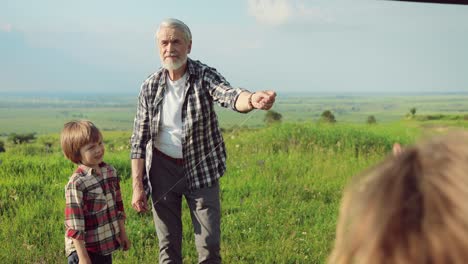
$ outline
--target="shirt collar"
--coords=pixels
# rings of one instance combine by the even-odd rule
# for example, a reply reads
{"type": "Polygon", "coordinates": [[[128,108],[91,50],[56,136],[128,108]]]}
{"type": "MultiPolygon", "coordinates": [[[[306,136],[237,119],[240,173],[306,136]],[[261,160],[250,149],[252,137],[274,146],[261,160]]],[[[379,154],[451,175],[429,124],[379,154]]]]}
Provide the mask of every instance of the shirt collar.
{"type": "MultiPolygon", "coordinates": [[[[88,176],[93,174],[94,169],[83,164],[79,164],[77,171],[78,172],[85,176],[88,176]]],[[[99,165],[100,168],[104,167],[106,164],[103,162],[102,161],[99,165]]]]}
{"type": "Polygon", "coordinates": [[[194,64],[193,60],[192,60],[189,58],[187,58],[187,72],[188,74],[187,79],[191,78],[190,77],[190,75],[195,75],[196,73],[195,65],[194,64]]]}

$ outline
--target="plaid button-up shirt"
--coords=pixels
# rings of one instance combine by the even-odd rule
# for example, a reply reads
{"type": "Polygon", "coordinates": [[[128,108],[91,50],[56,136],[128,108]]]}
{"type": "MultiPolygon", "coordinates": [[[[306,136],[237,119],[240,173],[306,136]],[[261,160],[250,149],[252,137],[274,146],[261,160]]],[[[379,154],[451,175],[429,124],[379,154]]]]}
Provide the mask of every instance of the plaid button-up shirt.
{"type": "Polygon", "coordinates": [[[71,177],[65,188],[65,196],[66,200],[65,213],[65,248],[67,256],[76,250],[71,238],[79,240],[84,240],[86,249],[91,252],[107,255],[120,247],[117,238],[120,234],[120,230],[118,221],[125,219],[125,214],[121,194],[119,181],[115,169],[111,166],[104,163],[99,164],[101,175],[97,175],[94,170],[84,165],[79,165],[71,177]]]}
{"type": "MultiPolygon", "coordinates": [[[[211,186],[215,182],[223,175],[226,169],[226,154],[224,142],[219,127],[217,117],[212,103],[237,111],[235,104],[240,93],[247,90],[233,87],[213,68],[188,58],[187,63],[187,69],[186,92],[182,108],[182,147],[185,175],[189,188],[193,190],[211,186]]],[[[131,159],[145,159],[146,171],[143,178],[143,183],[148,196],[151,191],[148,174],[151,168],[152,154],[161,118],[162,103],[167,87],[166,80],[168,72],[163,68],[148,77],[142,85],[139,97],[136,116],[134,122],[134,129],[131,141],[132,146],[131,153],[131,159]]]]}

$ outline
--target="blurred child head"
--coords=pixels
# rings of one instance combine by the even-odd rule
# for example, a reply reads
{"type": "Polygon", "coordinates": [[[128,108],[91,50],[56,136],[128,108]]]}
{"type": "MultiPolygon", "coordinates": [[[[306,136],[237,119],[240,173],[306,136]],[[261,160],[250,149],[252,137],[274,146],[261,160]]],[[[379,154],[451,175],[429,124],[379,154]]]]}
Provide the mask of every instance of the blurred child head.
{"type": "Polygon", "coordinates": [[[81,120],[77,121],[72,121],[65,124],[61,134],[61,142],[62,150],[64,154],[68,159],[77,164],[81,163],[82,157],[80,150],[85,146],[91,143],[99,143],[102,139],[102,135],[98,128],[91,122],[86,120],[81,120]]]}
{"type": "Polygon", "coordinates": [[[357,263],[361,264],[380,263],[465,263],[468,259],[468,134],[464,132],[452,132],[447,135],[435,138],[426,142],[402,149],[400,153],[390,156],[385,160],[356,178],[346,189],[343,197],[337,229],[335,246],[328,263],[357,263]]]}

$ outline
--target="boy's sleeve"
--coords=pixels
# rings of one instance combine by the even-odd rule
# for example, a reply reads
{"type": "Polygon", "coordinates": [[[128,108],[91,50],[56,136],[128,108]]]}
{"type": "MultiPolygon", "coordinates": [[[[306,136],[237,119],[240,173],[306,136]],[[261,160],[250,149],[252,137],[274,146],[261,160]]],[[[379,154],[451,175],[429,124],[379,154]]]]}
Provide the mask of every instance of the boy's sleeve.
{"type": "Polygon", "coordinates": [[[80,190],[80,185],[73,181],[70,181],[67,185],[65,191],[66,204],[65,207],[65,218],[66,236],[72,238],[79,240],[84,240],[85,234],[85,225],[83,207],[83,193],[81,189],[80,190]]]}
{"type": "Polygon", "coordinates": [[[123,203],[121,192],[120,183],[120,177],[118,177],[117,173],[114,168],[115,175],[117,179],[116,190],[116,198],[117,214],[119,220],[125,220],[126,218],[126,216],[123,203]]]}

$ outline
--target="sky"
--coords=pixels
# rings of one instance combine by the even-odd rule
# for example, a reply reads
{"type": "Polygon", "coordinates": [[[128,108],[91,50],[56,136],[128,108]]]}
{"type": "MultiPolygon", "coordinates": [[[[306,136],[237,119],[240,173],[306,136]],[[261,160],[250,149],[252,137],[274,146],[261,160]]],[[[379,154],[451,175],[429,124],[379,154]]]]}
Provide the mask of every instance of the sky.
{"type": "Polygon", "coordinates": [[[191,29],[194,40],[190,57],[217,69],[232,85],[252,90],[274,90],[280,93],[419,93],[468,92],[468,6],[374,0],[250,0],[223,1],[219,0],[189,1],[185,0],[143,0],[137,1],[111,0],[86,0],[74,1],[52,0],[0,0],[0,92],[45,93],[98,93],[137,94],[144,80],[161,66],[154,37],[158,24],[165,18],[173,17],[184,21],[191,29]]]}

